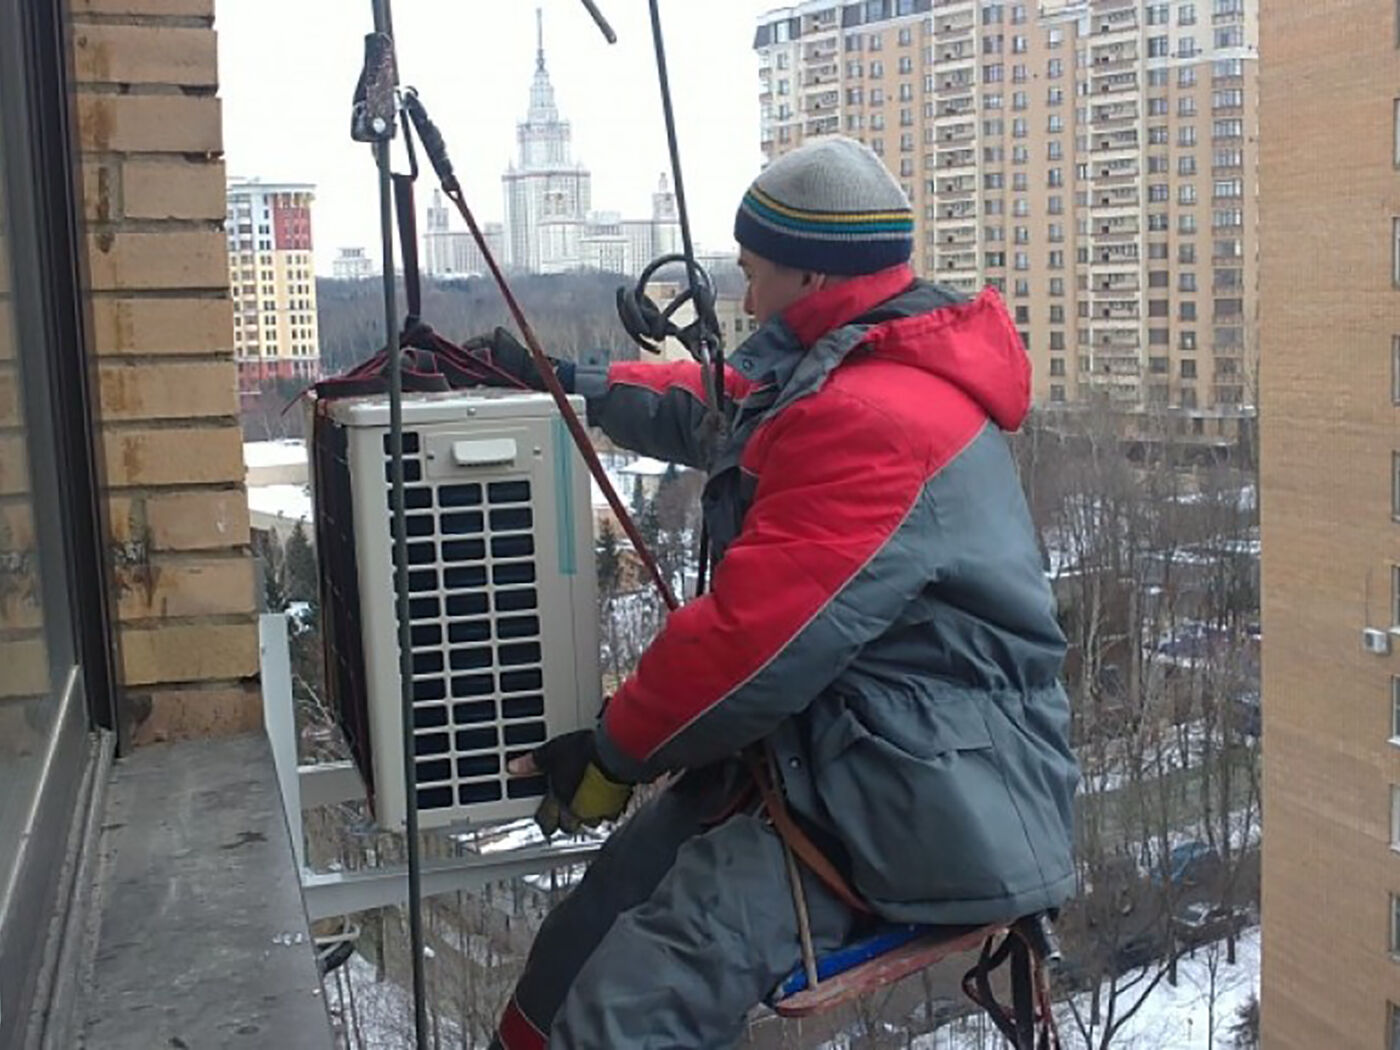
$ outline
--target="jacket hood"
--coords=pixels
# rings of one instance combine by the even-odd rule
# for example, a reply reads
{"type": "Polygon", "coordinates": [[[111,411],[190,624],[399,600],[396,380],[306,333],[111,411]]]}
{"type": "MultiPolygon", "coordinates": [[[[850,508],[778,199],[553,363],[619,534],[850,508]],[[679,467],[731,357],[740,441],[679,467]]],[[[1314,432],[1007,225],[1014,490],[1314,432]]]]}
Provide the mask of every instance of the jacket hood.
{"type": "Polygon", "coordinates": [[[988,286],[975,300],[958,300],[940,288],[917,279],[907,265],[841,283],[804,298],[784,312],[783,319],[806,347],[836,328],[852,323],[871,324],[859,351],[934,374],[952,384],[977,403],[1001,429],[1013,432],[1024,421],[1030,406],[1031,368],[1028,354],[997,290],[988,286]]]}

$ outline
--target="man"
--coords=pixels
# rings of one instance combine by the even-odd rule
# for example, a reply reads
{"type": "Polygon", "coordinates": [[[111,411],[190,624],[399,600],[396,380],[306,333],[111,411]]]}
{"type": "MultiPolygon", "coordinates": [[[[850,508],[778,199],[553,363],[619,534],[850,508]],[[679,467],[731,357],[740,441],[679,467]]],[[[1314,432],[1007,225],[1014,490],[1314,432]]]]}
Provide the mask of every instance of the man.
{"type": "MultiPolygon", "coordinates": [[[[745,194],[734,225],[748,287],[744,305],[762,325],[730,358],[728,430],[714,438],[695,364],[617,363],[603,370],[560,364],[561,379],[587,398],[590,419],[624,447],[709,470],[703,505],[717,560],[712,590],[673,614],[592,730],[553,739],[511,771],[545,773],[551,789],[543,814],[571,826],[617,817],[633,786],[669,771],[688,771],[613,834],[579,886],[543,923],[497,1034],[504,1050],[728,1047],[740,1036],[746,1012],[800,961],[798,929],[781,840],[750,788],[754,773],[735,754],[749,748],[775,771],[788,809],[840,878],[801,869],[816,950],[836,948],[872,913],[893,920],[963,925],[1008,920],[1063,903],[1073,891],[1071,808],[1077,770],[1067,742],[1069,707],[1058,681],[1064,646],[1005,432],[1017,428],[1029,408],[1029,363],[1002,302],[990,289],[972,302],[916,279],[909,265],[914,221],[908,200],[870,149],[842,137],[807,145],[771,163],[745,194]]],[[[492,341],[500,365],[537,381],[525,354],[500,330],[492,341]]]]}

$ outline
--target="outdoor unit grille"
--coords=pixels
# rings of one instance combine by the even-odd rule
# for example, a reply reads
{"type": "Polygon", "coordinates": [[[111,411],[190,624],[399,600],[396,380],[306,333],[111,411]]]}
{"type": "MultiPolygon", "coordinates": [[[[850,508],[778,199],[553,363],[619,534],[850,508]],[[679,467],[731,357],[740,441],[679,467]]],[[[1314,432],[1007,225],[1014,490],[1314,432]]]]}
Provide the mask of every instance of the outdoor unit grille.
{"type": "MultiPolygon", "coordinates": [[[[403,437],[412,661],[414,767],[422,826],[505,821],[532,814],[545,787],[541,778],[508,778],[504,764],[555,735],[590,725],[601,707],[590,478],[552,399],[545,394],[474,391],[405,396],[403,437]]],[[[375,397],[331,401],[316,417],[313,458],[329,693],[383,826],[402,827],[405,817],[387,398],[375,397]]]]}

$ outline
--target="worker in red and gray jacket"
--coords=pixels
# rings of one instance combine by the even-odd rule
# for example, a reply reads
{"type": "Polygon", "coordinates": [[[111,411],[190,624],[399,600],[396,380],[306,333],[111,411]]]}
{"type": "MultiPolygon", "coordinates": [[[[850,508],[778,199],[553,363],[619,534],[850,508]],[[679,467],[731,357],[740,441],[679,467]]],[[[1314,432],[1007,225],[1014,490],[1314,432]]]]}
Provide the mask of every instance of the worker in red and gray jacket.
{"type": "MultiPolygon", "coordinates": [[[[1069,706],[1058,679],[1065,647],[1005,432],[1016,429],[1029,410],[1030,364],[1001,300],[991,289],[970,301],[916,278],[909,265],[914,220],[908,200],[872,151],[844,137],[813,142],[774,161],[745,192],[734,226],[748,287],[744,306],[762,325],[731,356],[729,425],[716,438],[708,427],[699,367],[692,363],[615,363],[605,369],[560,365],[561,378],[587,399],[589,418],[622,447],[709,471],[702,505],[717,559],[711,591],[673,613],[592,730],[555,738],[513,769],[547,774],[553,805],[571,821],[590,823],[619,816],[633,786],[669,771],[688,771],[614,832],[576,890],[545,919],[497,1034],[505,1050],[724,1047],[738,1039],[746,1015],[801,959],[781,836],[744,791],[751,774],[735,753],[761,744],[793,818],[876,916],[939,925],[995,923],[1061,905],[1073,892],[1072,803],[1078,770],[1068,744],[1069,706]]],[[[806,900],[817,951],[838,947],[863,919],[805,865],[806,900]]],[[[529,360],[497,335],[498,359],[531,380],[529,360]]]]}

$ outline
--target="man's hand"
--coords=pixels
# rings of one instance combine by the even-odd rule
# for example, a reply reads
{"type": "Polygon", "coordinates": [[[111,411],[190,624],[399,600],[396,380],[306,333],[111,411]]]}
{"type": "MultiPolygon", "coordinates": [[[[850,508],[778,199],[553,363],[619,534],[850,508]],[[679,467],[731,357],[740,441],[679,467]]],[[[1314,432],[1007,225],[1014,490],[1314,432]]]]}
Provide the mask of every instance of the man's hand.
{"type": "Polygon", "coordinates": [[[625,808],[632,794],[632,785],[618,782],[610,778],[598,765],[593,730],[582,730],[552,738],[529,754],[512,761],[507,770],[513,775],[544,774],[548,792],[535,813],[535,820],[547,838],[560,829],[574,834],[582,827],[593,827],[605,820],[615,820],[625,808]]]}
{"type": "MultiPolygon", "coordinates": [[[[486,359],[500,374],[493,373],[484,381],[485,385],[496,387],[510,387],[518,383],[534,390],[542,391],[547,389],[530,351],[519,343],[509,331],[498,326],[492,333],[471,338],[464,344],[464,348],[486,359]]],[[[572,394],[574,388],[574,362],[550,357],[550,361],[565,391],[572,394]]]]}

